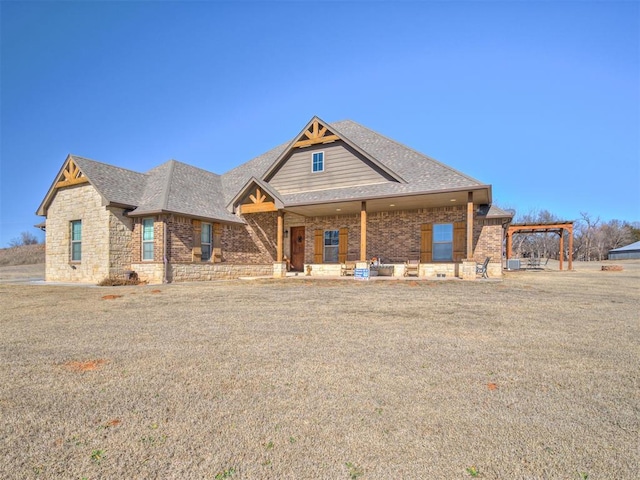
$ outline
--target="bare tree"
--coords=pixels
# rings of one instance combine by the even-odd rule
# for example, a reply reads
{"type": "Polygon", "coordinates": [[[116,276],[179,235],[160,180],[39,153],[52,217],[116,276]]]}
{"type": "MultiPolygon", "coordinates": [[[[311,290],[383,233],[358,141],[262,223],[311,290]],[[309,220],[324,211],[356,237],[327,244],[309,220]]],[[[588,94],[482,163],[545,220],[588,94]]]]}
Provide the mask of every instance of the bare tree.
{"type": "Polygon", "coordinates": [[[9,246],[10,248],[26,245],[31,245],[40,243],[38,238],[34,235],[26,231],[22,231],[19,237],[14,238],[9,241],[9,246]]]}

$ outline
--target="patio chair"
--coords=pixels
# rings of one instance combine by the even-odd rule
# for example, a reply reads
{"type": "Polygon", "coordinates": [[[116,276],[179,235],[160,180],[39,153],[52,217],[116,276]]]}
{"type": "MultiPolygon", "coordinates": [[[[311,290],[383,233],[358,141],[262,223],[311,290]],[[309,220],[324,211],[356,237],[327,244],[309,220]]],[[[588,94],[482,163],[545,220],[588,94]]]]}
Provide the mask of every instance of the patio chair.
{"type": "Polygon", "coordinates": [[[478,265],[476,265],[476,274],[482,275],[482,278],[488,278],[487,267],[491,257],[486,257],[483,263],[478,265]]]}
{"type": "Polygon", "coordinates": [[[405,262],[404,277],[411,275],[419,276],[419,264],[420,266],[419,260],[415,259],[413,259],[405,262]]]}
{"type": "Polygon", "coordinates": [[[354,276],[356,267],[356,263],[354,262],[347,261],[347,262],[341,264],[341,276],[354,276]]]}

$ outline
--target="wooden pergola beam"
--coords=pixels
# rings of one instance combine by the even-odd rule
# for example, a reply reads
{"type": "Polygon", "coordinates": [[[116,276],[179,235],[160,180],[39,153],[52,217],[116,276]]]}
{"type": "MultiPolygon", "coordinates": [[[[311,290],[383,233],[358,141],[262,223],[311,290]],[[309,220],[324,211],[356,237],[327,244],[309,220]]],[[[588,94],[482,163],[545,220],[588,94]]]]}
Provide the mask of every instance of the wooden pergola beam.
{"type": "Polygon", "coordinates": [[[564,243],[564,230],[569,234],[568,270],[572,270],[573,244],[573,222],[557,222],[559,223],[539,224],[510,224],[507,230],[506,249],[506,257],[508,262],[512,255],[512,236],[517,233],[523,234],[528,233],[555,233],[560,236],[559,271],[563,271],[564,243]]]}

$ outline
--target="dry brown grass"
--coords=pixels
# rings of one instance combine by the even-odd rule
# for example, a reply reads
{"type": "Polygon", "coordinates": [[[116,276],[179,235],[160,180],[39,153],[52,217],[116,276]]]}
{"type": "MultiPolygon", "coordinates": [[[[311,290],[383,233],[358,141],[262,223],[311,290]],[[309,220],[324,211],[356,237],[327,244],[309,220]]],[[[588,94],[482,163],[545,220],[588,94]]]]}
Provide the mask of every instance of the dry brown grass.
{"type": "Polygon", "coordinates": [[[28,265],[44,263],[45,261],[45,244],[35,244],[33,245],[26,245],[17,247],[0,249],[0,266],[7,266],[28,265]]]}
{"type": "Polygon", "coordinates": [[[0,478],[233,478],[346,478],[375,479],[469,478],[476,468],[481,478],[556,478],[625,479],[638,477],[638,442],[640,420],[639,311],[640,263],[625,264],[624,272],[602,273],[599,265],[570,272],[545,271],[508,273],[504,282],[312,280],[307,278],[108,288],[0,285],[0,478]],[[91,365],[95,361],[97,369],[69,368],[64,365],[91,365]],[[103,302],[105,293],[122,296],[103,302]]]}

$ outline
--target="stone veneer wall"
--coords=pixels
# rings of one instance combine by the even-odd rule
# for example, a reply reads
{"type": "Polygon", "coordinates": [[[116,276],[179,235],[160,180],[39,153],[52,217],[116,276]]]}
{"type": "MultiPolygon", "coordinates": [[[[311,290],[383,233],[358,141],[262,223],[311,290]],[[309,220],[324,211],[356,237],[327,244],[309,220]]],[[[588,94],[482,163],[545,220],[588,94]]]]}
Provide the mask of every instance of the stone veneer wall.
{"type": "Polygon", "coordinates": [[[47,211],[45,277],[47,281],[78,282],[99,282],[110,274],[110,251],[109,244],[110,212],[102,204],[102,199],[93,186],[86,184],[58,189],[47,211]],[[70,248],[71,228],[70,223],[74,220],[82,220],[81,249],[81,262],[71,262],[70,248]]]}
{"type": "Polygon", "coordinates": [[[274,268],[273,263],[260,265],[251,264],[251,265],[217,263],[177,263],[169,265],[167,276],[170,282],[197,281],[208,281],[222,279],[233,279],[244,276],[273,276],[274,268]]]}
{"type": "Polygon", "coordinates": [[[129,218],[124,215],[125,210],[121,208],[107,207],[109,214],[109,235],[110,239],[109,252],[109,276],[113,278],[124,278],[126,271],[131,269],[132,257],[132,247],[133,219],[129,218]]]}

